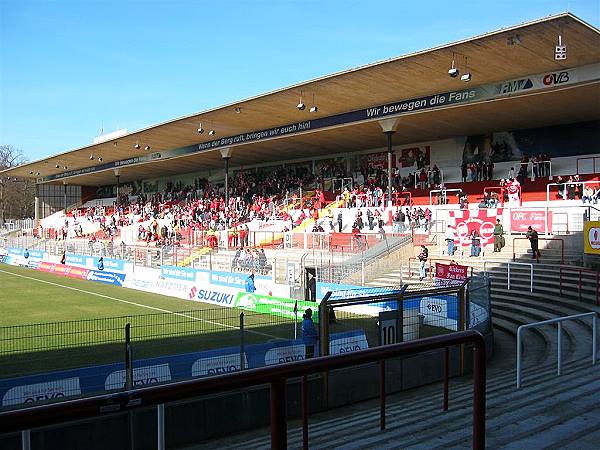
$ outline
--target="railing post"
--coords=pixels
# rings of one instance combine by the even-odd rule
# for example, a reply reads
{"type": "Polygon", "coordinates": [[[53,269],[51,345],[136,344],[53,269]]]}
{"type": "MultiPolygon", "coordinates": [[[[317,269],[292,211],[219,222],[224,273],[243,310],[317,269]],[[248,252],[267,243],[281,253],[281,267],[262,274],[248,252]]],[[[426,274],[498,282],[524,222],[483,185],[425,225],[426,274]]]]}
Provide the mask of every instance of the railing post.
{"type": "Polygon", "coordinates": [[[379,363],[379,383],[380,405],[380,430],[385,430],[386,426],[386,390],[385,367],[385,361],[383,358],[379,363]]]}
{"type": "Polygon", "coordinates": [[[286,397],[285,393],[286,383],[284,378],[279,377],[271,381],[270,386],[270,416],[271,438],[271,449],[278,450],[283,450],[287,449],[287,435],[286,412],[286,397]]]}
{"type": "Polygon", "coordinates": [[[448,411],[448,403],[449,397],[448,393],[449,389],[449,347],[445,347],[444,356],[444,385],[443,390],[444,388],[443,397],[444,395],[443,402],[443,411],[448,411]]]}
{"type": "Polygon", "coordinates": [[[361,286],[365,286],[365,265],[364,261],[365,260],[361,261],[361,286]]]}
{"type": "Polygon", "coordinates": [[[485,344],[482,339],[474,342],[473,351],[474,366],[473,381],[473,439],[472,448],[475,450],[485,450],[485,438],[486,388],[486,357],[485,344]]]}
{"type": "Polygon", "coordinates": [[[158,404],[157,407],[157,440],[158,438],[157,447],[158,450],[165,450],[165,421],[164,404],[158,404]]]}
{"type": "Polygon", "coordinates": [[[125,327],[125,366],[126,376],[125,389],[128,390],[132,389],[133,383],[132,352],[130,330],[131,325],[128,322],[125,327]]]}
{"type": "Polygon", "coordinates": [[[31,448],[31,441],[30,430],[29,429],[21,431],[21,446],[22,450],[30,450],[31,448]]]}
{"type": "Polygon", "coordinates": [[[592,318],[592,328],[593,332],[592,349],[592,365],[595,365],[596,361],[597,343],[597,316],[595,313],[592,318]]]}
{"type": "Polygon", "coordinates": [[[563,270],[562,266],[560,267],[559,268],[559,294],[562,295],[562,270],[563,270]]]}
{"type": "Polygon", "coordinates": [[[559,376],[561,375],[561,371],[562,349],[561,339],[562,335],[562,322],[558,320],[557,337],[558,341],[557,346],[558,351],[557,352],[558,356],[557,357],[557,375],[559,376]]]}
{"type": "Polygon", "coordinates": [[[245,313],[241,312],[239,317],[240,331],[240,370],[244,370],[245,368],[245,357],[244,359],[245,351],[245,347],[244,324],[244,314],[245,313]]]}
{"type": "Polygon", "coordinates": [[[520,326],[517,330],[517,338],[516,361],[516,381],[517,388],[518,390],[521,386],[521,349],[522,343],[521,341],[522,329],[520,326]]]}
{"type": "Polygon", "coordinates": [[[534,270],[533,268],[533,264],[531,264],[530,267],[530,292],[533,292],[533,279],[534,273],[533,275],[534,270]]]}
{"type": "Polygon", "coordinates": [[[301,383],[301,404],[302,424],[303,450],[308,450],[309,446],[308,441],[308,403],[307,399],[308,395],[307,388],[307,375],[303,375],[301,383]]]}

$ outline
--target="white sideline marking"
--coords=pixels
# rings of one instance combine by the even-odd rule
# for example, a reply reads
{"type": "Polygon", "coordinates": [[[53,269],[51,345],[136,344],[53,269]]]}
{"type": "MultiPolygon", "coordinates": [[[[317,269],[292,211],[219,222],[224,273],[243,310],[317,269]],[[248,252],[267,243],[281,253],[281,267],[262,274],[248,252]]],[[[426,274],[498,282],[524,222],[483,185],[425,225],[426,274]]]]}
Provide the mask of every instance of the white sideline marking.
{"type": "MultiPolygon", "coordinates": [[[[0,272],[18,277],[36,281],[43,283],[92,295],[112,300],[131,305],[154,310],[179,316],[228,328],[237,329],[238,327],[196,317],[160,308],[133,302],[81,289],[57,283],[39,279],[32,277],[11,272],[0,269],[0,272]]],[[[246,329],[247,332],[273,338],[278,339],[282,339],[277,336],[252,330],[246,329]]]]}

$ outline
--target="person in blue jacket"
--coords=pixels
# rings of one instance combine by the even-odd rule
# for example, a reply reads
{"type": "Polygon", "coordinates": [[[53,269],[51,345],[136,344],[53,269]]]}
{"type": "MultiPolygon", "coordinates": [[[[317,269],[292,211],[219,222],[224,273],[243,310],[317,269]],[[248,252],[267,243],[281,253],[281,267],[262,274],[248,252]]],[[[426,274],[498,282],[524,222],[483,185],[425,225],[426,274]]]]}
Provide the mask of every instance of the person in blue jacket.
{"type": "Polygon", "coordinates": [[[98,261],[97,267],[99,271],[103,271],[104,269],[103,257],[100,257],[98,261]]]}
{"type": "Polygon", "coordinates": [[[254,275],[252,272],[247,278],[245,282],[245,286],[246,292],[252,293],[255,292],[256,289],[254,281],[254,275]]]}
{"type": "Polygon", "coordinates": [[[303,342],[305,346],[305,359],[311,358],[314,356],[315,346],[318,337],[318,333],[316,328],[312,319],[312,308],[307,308],[303,316],[303,322],[302,320],[301,330],[303,342]]]}

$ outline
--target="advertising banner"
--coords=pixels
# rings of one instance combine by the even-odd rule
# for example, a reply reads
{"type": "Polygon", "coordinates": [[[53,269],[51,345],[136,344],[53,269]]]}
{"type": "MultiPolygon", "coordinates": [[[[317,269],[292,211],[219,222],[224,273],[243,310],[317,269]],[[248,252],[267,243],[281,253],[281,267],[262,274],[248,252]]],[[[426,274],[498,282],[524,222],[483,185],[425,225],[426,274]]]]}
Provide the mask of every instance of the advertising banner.
{"type": "MultiPolygon", "coordinates": [[[[529,210],[527,211],[511,211],[510,220],[510,229],[512,233],[526,233],[529,226],[530,226],[539,233],[546,233],[546,210],[529,210]]],[[[547,223],[548,225],[548,232],[552,233],[552,211],[548,211],[547,223]]]]}
{"type": "Polygon", "coordinates": [[[52,381],[16,386],[8,390],[4,395],[2,399],[2,406],[10,406],[25,403],[33,403],[41,401],[57,399],[81,394],[80,383],[79,377],[71,377],[52,381]]]}
{"type": "MultiPolygon", "coordinates": [[[[139,387],[171,381],[171,373],[169,365],[170,364],[165,363],[155,365],[136,367],[133,368],[133,385],[139,387]]],[[[119,370],[110,373],[106,378],[105,383],[105,390],[123,389],[125,387],[126,375],[125,370],[119,370]]]]}
{"type": "Polygon", "coordinates": [[[584,238],[584,253],[589,254],[600,254],[600,221],[588,221],[584,223],[583,240],[584,238]]]}
{"type": "MultiPolygon", "coordinates": [[[[97,394],[108,390],[123,389],[125,382],[124,363],[116,363],[8,379],[0,379],[0,397],[3,408],[21,404],[43,402],[75,396],[97,394]]],[[[216,375],[241,370],[239,347],[225,347],[218,349],[152,358],[134,361],[133,374],[134,387],[140,387],[169,381],[216,375]]],[[[251,344],[246,346],[243,358],[245,368],[250,369],[305,359],[305,346],[301,339],[272,341],[262,344],[251,344]]],[[[366,337],[363,330],[350,330],[352,331],[331,334],[330,354],[338,354],[368,348],[366,337]]]]}
{"type": "Polygon", "coordinates": [[[401,165],[403,168],[408,167],[412,167],[416,164],[419,159],[422,159],[423,167],[430,165],[430,152],[431,154],[430,146],[426,146],[421,149],[420,147],[414,147],[401,149],[401,165]]]}
{"type": "MultiPolygon", "coordinates": [[[[195,361],[192,366],[192,377],[201,377],[233,372],[241,370],[241,362],[240,351],[236,353],[206,357],[201,358],[195,361]]],[[[248,363],[246,353],[243,354],[244,367],[248,368],[248,363]]]]}
{"type": "Polygon", "coordinates": [[[235,306],[242,309],[270,315],[293,319],[297,317],[301,318],[305,310],[310,307],[313,311],[313,321],[318,324],[318,304],[314,302],[303,301],[269,296],[252,293],[241,292],[236,295],[235,306]],[[295,306],[297,306],[297,315],[294,311],[295,306]]]}
{"type": "Polygon", "coordinates": [[[119,286],[123,286],[126,277],[125,274],[119,273],[102,271],[94,270],[90,270],[86,278],[91,281],[95,281],[119,286]]]}
{"type": "MultiPolygon", "coordinates": [[[[361,165],[368,169],[374,169],[387,170],[388,164],[388,152],[379,152],[365,155],[361,156],[361,165]]],[[[392,153],[392,168],[396,168],[396,157],[395,153],[392,153]]]]}
{"type": "Polygon", "coordinates": [[[83,279],[87,279],[90,270],[78,267],[42,261],[37,266],[37,270],[49,273],[53,273],[73,278],[83,279]]]}
{"type": "Polygon", "coordinates": [[[501,219],[503,211],[502,208],[490,208],[488,209],[471,209],[453,210],[449,211],[448,225],[453,229],[460,241],[460,245],[465,246],[471,246],[471,240],[469,236],[474,229],[479,235],[479,239],[482,247],[493,242],[493,230],[497,219],[501,219]]]}
{"type": "Polygon", "coordinates": [[[448,265],[439,263],[436,263],[435,268],[435,274],[436,280],[446,280],[459,281],[461,282],[466,280],[468,275],[467,276],[468,267],[461,265],[452,263],[448,265]]]}

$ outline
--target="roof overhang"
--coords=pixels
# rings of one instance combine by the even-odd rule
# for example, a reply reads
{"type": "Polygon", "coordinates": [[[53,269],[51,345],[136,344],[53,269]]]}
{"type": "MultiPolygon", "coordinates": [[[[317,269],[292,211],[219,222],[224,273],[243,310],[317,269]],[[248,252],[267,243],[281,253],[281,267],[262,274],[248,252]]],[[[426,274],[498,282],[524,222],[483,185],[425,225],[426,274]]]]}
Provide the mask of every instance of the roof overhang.
{"type": "Polygon", "coordinates": [[[600,118],[600,69],[600,32],[569,13],[565,13],[436,48],[380,62],[299,84],[207,111],[172,120],[102,143],[83,147],[4,171],[2,175],[36,178],[36,173],[41,172],[40,182],[60,182],[93,186],[113,183],[116,166],[123,181],[142,179],[223,167],[219,147],[234,146],[232,167],[300,158],[311,158],[339,152],[351,152],[384,146],[385,140],[378,119],[400,116],[395,143],[402,144],[462,135],[596,119],[600,118]],[[588,66],[587,78],[563,83],[557,78],[548,85],[491,95],[483,95],[450,104],[429,104],[427,108],[400,109],[388,114],[366,116],[368,108],[399,105],[407,101],[423,99],[430,103],[435,95],[474,91],[486,93],[509,80],[518,81],[528,77],[582,70],[588,66]],[[453,58],[464,72],[465,56],[473,79],[468,85],[446,74],[453,58]],[[553,58],[559,32],[568,47],[568,59],[561,61],[553,58]],[[307,107],[303,112],[295,108],[302,90],[307,107]],[[277,135],[256,137],[256,132],[278,130],[277,135]],[[314,93],[319,112],[309,113],[314,93]],[[355,114],[354,120],[335,121],[337,117],[349,117],[355,114]],[[197,131],[200,122],[207,131],[200,136],[197,131]],[[90,160],[91,155],[103,157],[102,163],[90,160]],[[208,129],[214,129],[217,135],[209,136],[208,129]],[[366,113],[364,117],[356,116],[356,111],[366,113]],[[239,137],[251,136],[241,142],[239,137]],[[150,151],[142,150],[148,144],[150,151]]]}

